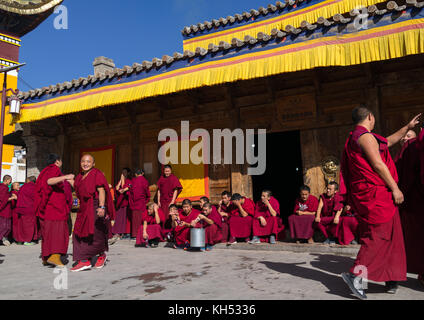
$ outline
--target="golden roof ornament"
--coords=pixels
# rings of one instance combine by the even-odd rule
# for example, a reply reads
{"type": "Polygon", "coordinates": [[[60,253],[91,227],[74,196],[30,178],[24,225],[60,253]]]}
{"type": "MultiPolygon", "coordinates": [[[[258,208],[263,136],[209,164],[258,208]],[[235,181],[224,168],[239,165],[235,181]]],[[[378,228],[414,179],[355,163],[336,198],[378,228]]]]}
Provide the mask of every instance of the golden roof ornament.
{"type": "Polygon", "coordinates": [[[22,15],[34,15],[46,12],[47,11],[62,3],[64,0],[0,0],[0,10],[17,14],[22,15]]]}
{"type": "Polygon", "coordinates": [[[340,164],[339,159],[333,156],[329,156],[322,161],[322,165],[321,167],[326,183],[327,184],[331,182],[337,182],[340,169],[340,164]]]}

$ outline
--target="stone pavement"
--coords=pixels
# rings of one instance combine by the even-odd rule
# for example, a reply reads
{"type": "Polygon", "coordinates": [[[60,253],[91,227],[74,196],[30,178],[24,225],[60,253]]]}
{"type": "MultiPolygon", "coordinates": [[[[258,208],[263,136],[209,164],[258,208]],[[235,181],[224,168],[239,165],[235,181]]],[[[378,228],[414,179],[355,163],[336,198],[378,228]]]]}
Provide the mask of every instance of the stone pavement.
{"type": "MultiPolygon", "coordinates": [[[[123,299],[186,300],[196,299],[201,300],[300,300],[349,300],[354,298],[339,275],[351,266],[357,248],[352,248],[352,254],[336,252],[341,249],[320,245],[315,246],[288,244],[280,244],[276,246],[237,244],[228,248],[224,245],[220,245],[212,251],[206,253],[177,250],[161,246],[157,249],[135,248],[132,241],[122,240],[111,246],[108,256],[108,264],[102,270],[91,270],[78,273],[67,272],[68,290],[58,290],[54,288],[54,282],[61,284],[57,277],[64,279],[64,274],[55,274],[54,269],[42,266],[39,259],[40,245],[29,247],[13,245],[9,247],[0,246],[0,300],[23,299],[27,300],[44,299],[60,300],[75,299],[119,300],[123,299]]],[[[388,295],[381,284],[370,283],[368,293],[369,300],[403,299],[424,300],[424,289],[418,282],[415,275],[409,275],[408,282],[402,284],[397,295],[388,295]]],[[[71,245],[68,253],[72,253],[71,245]]]]}

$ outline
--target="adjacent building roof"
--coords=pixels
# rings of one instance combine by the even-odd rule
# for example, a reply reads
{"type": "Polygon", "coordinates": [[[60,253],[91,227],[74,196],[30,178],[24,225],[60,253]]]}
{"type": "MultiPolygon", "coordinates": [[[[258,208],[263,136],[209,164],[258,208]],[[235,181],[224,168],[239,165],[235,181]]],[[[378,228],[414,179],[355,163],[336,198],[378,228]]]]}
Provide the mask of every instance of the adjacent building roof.
{"type": "Polygon", "coordinates": [[[218,45],[210,44],[207,49],[201,48],[165,56],[111,71],[27,92],[20,95],[25,101],[19,122],[29,122],[92,109],[144,99],[150,97],[242,80],[247,80],[320,67],[347,66],[402,57],[409,55],[424,53],[424,1],[408,0],[404,2],[391,1],[369,6],[367,10],[368,18],[360,17],[357,11],[334,15],[331,19],[320,18],[312,23],[302,22],[299,28],[287,25],[280,29],[273,29],[269,34],[260,32],[257,36],[247,36],[242,39],[233,38],[231,42],[221,41],[218,45]]]}

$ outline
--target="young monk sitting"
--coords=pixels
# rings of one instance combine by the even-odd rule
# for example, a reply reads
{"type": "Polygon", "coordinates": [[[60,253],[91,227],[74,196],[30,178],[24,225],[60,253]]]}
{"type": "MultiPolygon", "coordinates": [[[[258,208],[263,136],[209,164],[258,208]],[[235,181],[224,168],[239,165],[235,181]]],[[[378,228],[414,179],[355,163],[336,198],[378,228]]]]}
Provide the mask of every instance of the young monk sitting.
{"type": "Polygon", "coordinates": [[[261,200],[256,203],[255,210],[255,214],[253,224],[253,239],[249,243],[253,244],[257,244],[261,243],[260,237],[265,238],[269,238],[269,242],[272,244],[276,244],[276,237],[281,230],[284,230],[284,227],[280,221],[279,217],[280,213],[280,208],[279,203],[272,195],[271,191],[267,190],[263,190],[261,197],[261,200]]]}
{"type": "Polygon", "coordinates": [[[158,205],[154,203],[149,203],[147,206],[147,210],[143,212],[142,217],[142,223],[139,229],[137,236],[136,243],[136,247],[143,246],[155,248],[158,247],[158,243],[163,239],[161,225],[161,219],[159,211],[160,209],[158,205]]]}
{"type": "MultiPolygon", "coordinates": [[[[205,230],[205,241],[206,245],[204,250],[200,249],[203,251],[211,251],[214,245],[221,242],[222,238],[222,219],[219,214],[211,203],[207,202],[202,205],[202,214],[199,214],[198,218],[199,222],[197,225],[197,228],[200,224],[205,230]]],[[[193,221],[192,225],[196,226],[195,221],[193,221]]]]}
{"type": "Polygon", "coordinates": [[[338,232],[338,238],[339,244],[344,245],[358,245],[357,239],[359,230],[358,229],[359,223],[357,219],[357,216],[349,205],[346,205],[343,210],[341,218],[340,225],[338,232]]]}
{"type": "Polygon", "coordinates": [[[339,189],[338,183],[334,182],[330,182],[327,187],[327,192],[321,195],[315,221],[314,227],[322,233],[326,239],[323,244],[335,244],[337,239],[340,223],[340,217],[342,213],[343,209],[343,197],[338,193],[339,189]]]}
{"type": "Polygon", "coordinates": [[[230,237],[229,244],[237,243],[236,239],[238,238],[245,239],[245,242],[249,240],[252,233],[252,226],[254,213],[255,209],[255,205],[253,201],[249,198],[243,197],[237,193],[232,196],[231,200],[233,205],[230,214],[229,224],[230,228],[230,237]]]}
{"type": "Polygon", "coordinates": [[[231,209],[231,199],[232,195],[229,191],[224,191],[221,195],[221,201],[219,202],[218,209],[218,213],[221,215],[222,219],[222,231],[223,235],[222,242],[226,243],[228,241],[229,237],[229,217],[231,209]]]}
{"type": "Polygon", "coordinates": [[[194,210],[191,200],[185,199],[182,204],[182,210],[177,214],[172,214],[172,225],[174,229],[174,239],[175,243],[174,248],[181,248],[187,251],[190,246],[190,230],[192,227],[191,223],[194,221],[198,222],[200,220],[196,220],[201,212],[195,209],[194,210]]]}
{"type": "Polygon", "coordinates": [[[294,214],[290,216],[288,220],[289,222],[291,237],[296,240],[297,243],[300,243],[300,240],[308,239],[309,244],[314,244],[313,236],[314,232],[313,225],[315,219],[315,215],[318,208],[318,199],[314,196],[310,194],[310,188],[307,186],[302,186],[300,189],[300,197],[296,201],[294,210],[294,214]]]}

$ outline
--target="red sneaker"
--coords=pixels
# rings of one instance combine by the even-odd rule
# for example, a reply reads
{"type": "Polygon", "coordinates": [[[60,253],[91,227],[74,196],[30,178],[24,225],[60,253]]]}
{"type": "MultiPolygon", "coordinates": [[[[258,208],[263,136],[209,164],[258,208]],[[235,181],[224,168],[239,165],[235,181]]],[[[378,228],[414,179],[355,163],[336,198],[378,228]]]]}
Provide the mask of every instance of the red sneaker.
{"type": "Polygon", "coordinates": [[[80,260],[75,267],[71,268],[71,272],[78,272],[91,269],[92,268],[91,263],[91,262],[87,260],[85,261],[80,260]]]}
{"type": "Polygon", "coordinates": [[[97,260],[95,266],[94,264],[94,268],[99,269],[103,268],[106,262],[106,256],[107,255],[103,254],[99,256],[97,260]]]}

